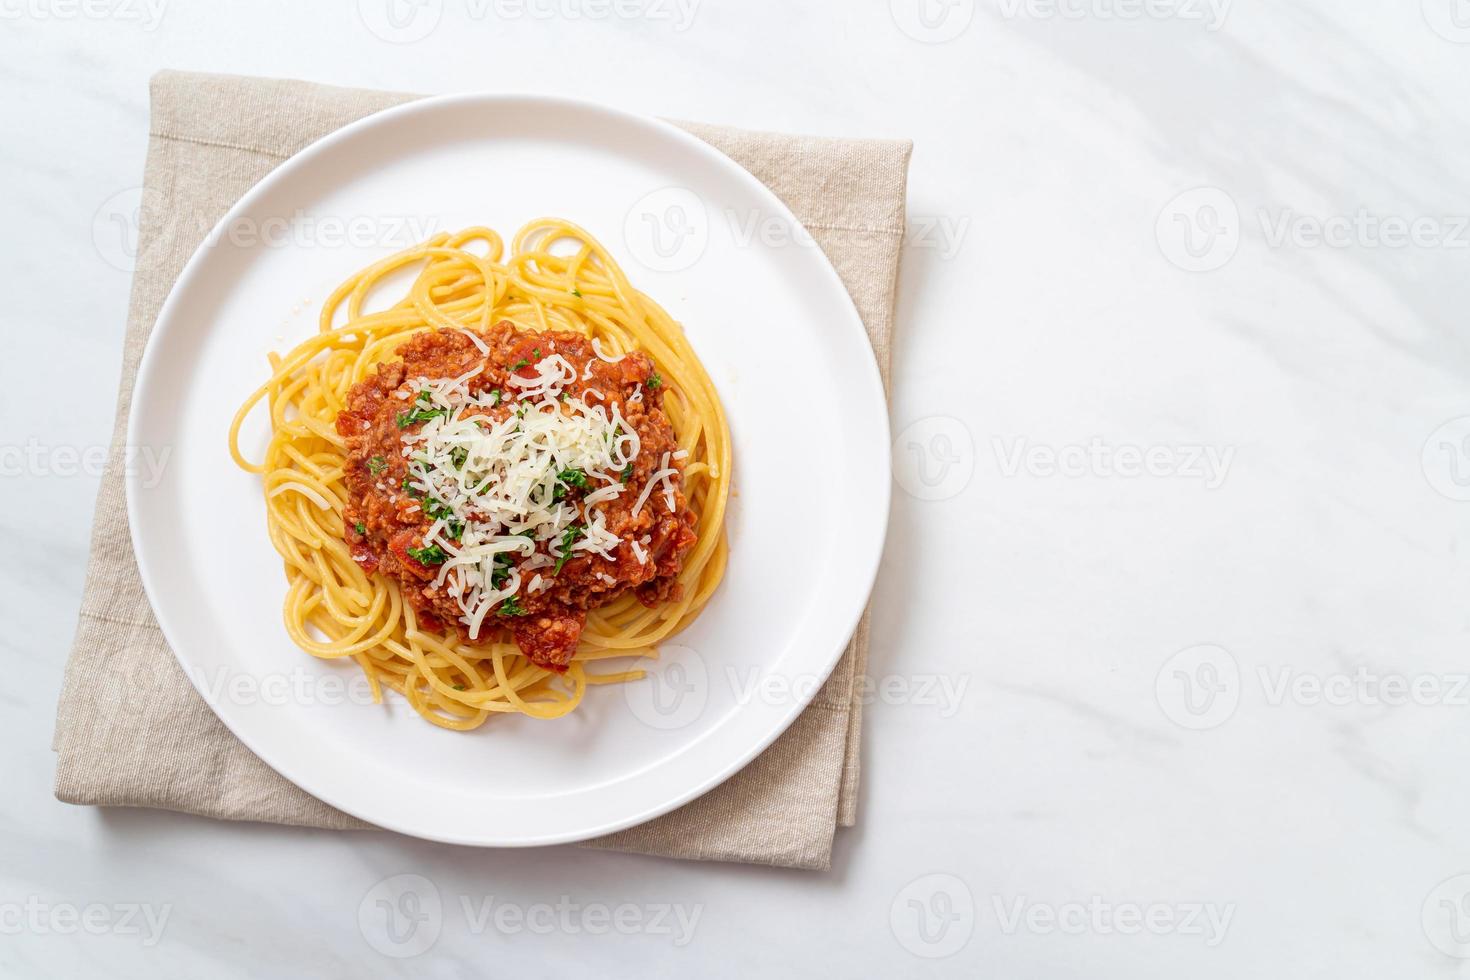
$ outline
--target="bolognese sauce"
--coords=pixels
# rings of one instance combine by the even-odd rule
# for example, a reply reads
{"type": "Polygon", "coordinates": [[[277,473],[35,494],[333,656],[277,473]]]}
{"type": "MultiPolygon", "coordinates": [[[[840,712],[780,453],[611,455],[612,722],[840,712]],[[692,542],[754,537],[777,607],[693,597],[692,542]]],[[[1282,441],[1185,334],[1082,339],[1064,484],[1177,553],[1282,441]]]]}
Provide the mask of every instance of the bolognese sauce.
{"type": "Polygon", "coordinates": [[[650,358],[639,350],[611,357],[594,341],[568,331],[531,332],[504,320],[487,331],[432,329],[415,336],[350,391],[335,427],[347,443],[345,541],[360,568],[395,579],[425,629],[455,629],[472,643],[488,642],[507,629],[527,658],[540,667],[564,672],[575,651],[589,612],[631,591],[646,607],[679,597],[682,563],[696,541],[695,518],[682,491],[683,455],[663,406],[664,386],[650,358]]]}

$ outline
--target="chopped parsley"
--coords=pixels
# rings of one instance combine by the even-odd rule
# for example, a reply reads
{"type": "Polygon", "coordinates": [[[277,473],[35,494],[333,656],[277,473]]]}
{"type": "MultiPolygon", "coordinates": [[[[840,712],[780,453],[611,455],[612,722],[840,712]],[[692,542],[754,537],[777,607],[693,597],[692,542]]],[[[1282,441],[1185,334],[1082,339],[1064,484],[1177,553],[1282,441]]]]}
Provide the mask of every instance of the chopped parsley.
{"type": "Polygon", "coordinates": [[[582,299],[582,294],[579,289],[575,288],[571,290],[572,295],[582,299]]]}
{"type": "Polygon", "coordinates": [[[515,617],[523,616],[528,613],[521,605],[516,596],[511,596],[502,602],[496,611],[498,616],[515,617]]]}
{"type": "Polygon", "coordinates": [[[455,469],[463,469],[468,457],[468,450],[463,447],[455,447],[450,452],[450,458],[455,469]]]}
{"type": "Polygon", "coordinates": [[[493,396],[492,406],[498,406],[502,400],[502,393],[500,389],[496,388],[497,389],[491,389],[489,393],[493,396]]]}
{"type": "Polygon", "coordinates": [[[492,587],[498,590],[503,587],[510,574],[512,562],[510,556],[504,552],[494,555],[491,583],[492,587]]]}
{"type": "Polygon", "coordinates": [[[445,519],[450,539],[458,541],[464,532],[464,523],[454,519],[454,512],[448,505],[411,486],[412,475],[405,475],[400,488],[411,498],[419,502],[421,512],[430,520],[445,519]]]}
{"type": "Polygon", "coordinates": [[[464,684],[460,684],[453,685],[453,689],[457,691],[463,691],[466,689],[464,684]]]}
{"type": "Polygon", "coordinates": [[[355,525],[355,532],[360,535],[365,535],[366,529],[364,522],[358,521],[355,525]]]}
{"type": "Polygon", "coordinates": [[[424,422],[436,417],[449,416],[449,410],[441,408],[432,408],[431,392],[426,389],[419,392],[414,402],[415,406],[421,404],[426,407],[415,407],[409,411],[401,413],[397,416],[397,424],[400,429],[419,422],[424,422]]]}
{"type": "Polygon", "coordinates": [[[653,389],[658,389],[663,383],[661,376],[657,372],[653,372],[650,376],[646,383],[648,388],[653,389]]]}
{"type": "Polygon", "coordinates": [[[367,463],[368,470],[374,475],[380,474],[387,466],[386,460],[381,456],[373,456],[367,463]]]}
{"type": "Polygon", "coordinates": [[[630,481],[634,471],[634,464],[630,461],[620,474],[620,482],[626,485],[630,481]]]}
{"type": "MultiPolygon", "coordinates": [[[[513,364],[509,366],[508,370],[512,372],[518,371],[521,368],[529,365],[532,362],[526,358],[521,358],[513,364]]],[[[539,347],[532,349],[531,358],[539,359],[541,355],[541,350],[539,347]]]]}
{"type": "Polygon", "coordinates": [[[585,489],[587,485],[587,477],[585,471],[579,468],[573,468],[560,471],[557,475],[558,484],[555,489],[553,496],[554,501],[563,499],[572,488],[585,489]]]}
{"type": "Polygon", "coordinates": [[[435,545],[424,548],[410,548],[406,550],[407,556],[423,565],[438,565],[447,560],[448,556],[439,546],[435,545]]]}
{"type": "Polygon", "coordinates": [[[571,556],[571,549],[576,540],[585,533],[584,528],[580,525],[574,524],[567,527],[564,532],[560,544],[560,555],[553,570],[553,575],[557,575],[571,556]]]}
{"type": "Polygon", "coordinates": [[[449,537],[453,540],[458,540],[462,537],[464,529],[464,523],[454,519],[454,512],[450,507],[437,499],[432,497],[417,497],[421,502],[421,511],[431,520],[445,519],[449,537]]]}
{"type": "Polygon", "coordinates": [[[411,411],[399,413],[397,417],[397,424],[400,429],[406,428],[411,425],[421,422],[425,422],[437,417],[447,417],[449,413],[448,409],[436,408],[432,409],[424,408],[416,408],[411,411]]]}

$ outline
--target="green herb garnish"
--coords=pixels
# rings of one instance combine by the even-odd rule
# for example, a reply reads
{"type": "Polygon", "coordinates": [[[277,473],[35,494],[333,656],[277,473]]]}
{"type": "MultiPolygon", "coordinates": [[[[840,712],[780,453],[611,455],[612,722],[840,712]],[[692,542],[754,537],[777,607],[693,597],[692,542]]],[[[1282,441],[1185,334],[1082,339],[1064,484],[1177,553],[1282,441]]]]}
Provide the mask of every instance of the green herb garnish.
{"type": "Polygon", "coordinates": [[[397,417],[397,424],[400,429],[406,428],[411,425],[421,422],[425,422],[436,417],[447,417],[449,413],[447,409],[437,408],[433,409],[419,408],[408,412],[400,413],[397,417]]]}
{"type": "Polygon", "coordinates": [[[468,457],[468,450],[463,447],[456,447],[451,450],[450,455],[451,461],[455,469],[463,469],[468,457]]]}
{"type": "Polygon", "coordinates": [[[450,507],[437,499],[432,497],[423,497],[421,504],[421,511],[431,520],[445,519],[447,530],[451,539],[457,541],[462,537],[464,529],[464,523],[454,519],[454,512],[450,507]]]}
{"type": "Polygon", "coordinates": [[[585,533],[580,525],[574,524],[567,527],[564,532],[560,544],[560,555],[551,574],[557,575],[571,556],[571,549],[576,540],[585,533]]]}
{"type": "Polygon", "coordinates": [[[575,288],[571,290],[572,295],[582,299],[582,294],[579,289],[575,288]]]}
{"type": "Polygon", "coordinates": [[[554,491],[553,500],[562,500],[571,488],[585,489],[587,485],[587,479],[585,471],[579,468],[570,468],[557,474],[558,484],[554,491]]]}
{"type": "Polygon", "coordinates": [[[528,365],[529,361],[523,358],[522,358],[508,368],[513,372],[518,370],[523,367],[528,365]]]}
{"type": "Polygon", "coordinates": [[[355,532],[360,535],[365,535],[366,531],[366,525],[360,521],[355,523],[355,532]]]}
{"type": "Polygon", "coordinates": [[[501,553],[494,556],[491,580],[492,587],[498,590],[502,588],[510,573],[512,562],[509,554],[501,553]]]}
{"type": "Polygon", "coordinates": [[[653,389],[658,389],[663,383],[660,375],[656,372],[651,374],[646,383],[648,388],[653,389]]]}
{"type": "Polygon", "coordinates": [[[436,565],[441,564],[447,560],[448,556],[437,544],[424,548],[408,548],[407,556],[423,565],[436,565]]]}
{"type": "Polygon", "coordinates": [[[517,617],[526,615],[526,610],[521,605],[516,596],[511,596],[502,602],[496,611],[498,616],[517,617]]]}
{"type": "Polygon", "coordinates": [[[372,475],[379,475],[387,466],[386,461],[383,456],[373,456],[367,463],[367,467],[372,475]]]}
{"type": "Polygon", "coordinates": [[[620,482],[626,485],[630,481],[634,471],[634,464],[630,461],[620,474],[620,482]]]}

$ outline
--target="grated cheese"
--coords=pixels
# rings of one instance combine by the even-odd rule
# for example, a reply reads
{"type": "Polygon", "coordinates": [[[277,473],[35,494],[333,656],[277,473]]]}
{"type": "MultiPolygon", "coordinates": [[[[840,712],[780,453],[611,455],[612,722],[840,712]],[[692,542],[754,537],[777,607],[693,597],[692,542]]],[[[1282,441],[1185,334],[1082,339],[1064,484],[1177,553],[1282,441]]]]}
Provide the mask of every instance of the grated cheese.
{"type": "Polygon", "coordinates": [[[635,517],[641,512],[642,508],[647,501],[655,486],[662,483],[665,490],[665,498],[668,508],[671,512],[675,510],[673,487],[671,479],[679,471],[669,465],[671,457],[670,452],[665,452],[662,457],[659,469],[650,476],[643,488],[632,512],[635,517]]]}
{"type": "Polygon", "coordinates": [[[469,338],[479,351],[481,355],[488,355],[491,349],[475,334],[467,330],[456,328],[458,332],[469,338]]]}
{"type": "MultiPolygon", "coordinates": [[[[620,473],[638,456],[641,442],[616,405],[590,404],[579,397],[559,398],[577,373],[565,358],[554,353],[537,361],[535,377],[512,376],[506,383],[520,390],[511,412],[484,413],[500,401],[488,393],[471,395],[466,384],[484,370],[484,364],[457,379],[413,379],[398,396],[419,399],[425,391],[429,404],[445,413],[426,420],[418,431],[404,434],[402,453],[409,463],[406,485],[425,499],[422,509],[436,517],[424,540],[424,547],[437,546],[447,555],[434,582],[454,597],[471,637],[476,638],[493,610],[520,590],[524,575],[533,575],[528,586],[534,593],[551,588],[552,583],[534,570],[555,567],[572,526],[579,528],[566,554],[596,555],[609,560],[621,539],[609,529],[601,505],[619,498],[628,489],[608,473],[620,473]],[[558,498],[561,474],[575,469],[608,483],[578,501],[558,498]]],[[[644,493],[659,481],[655,473],[644,493]]]]}
{"type": "Polygon", "coordinates": [[[592,338],[591,345],[596,356],[602,361],[615,364],[620,362],[625,359],[626,355],[620,355],[616,357],[611,357],[607,355],[602,351],[599,338],[592,338]]]}

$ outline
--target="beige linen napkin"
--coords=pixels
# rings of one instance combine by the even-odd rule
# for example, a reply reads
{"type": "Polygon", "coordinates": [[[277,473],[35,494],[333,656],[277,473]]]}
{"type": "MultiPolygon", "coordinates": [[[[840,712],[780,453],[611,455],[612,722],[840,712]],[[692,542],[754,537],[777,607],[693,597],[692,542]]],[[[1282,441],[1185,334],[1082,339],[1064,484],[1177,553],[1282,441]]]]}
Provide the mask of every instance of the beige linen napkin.
{"type": "MultiPolygon", "coordinates": [[[[134,380],[144,344],[172,284],[209,229],[243,193],[296,151],[347,123],[415,96],[335,88],[301,82],[166,72],[152,79],[152,119],[137,256],[111,459],[96,505],[91,553],[78,629],[66,670],[53,746],[58,754],[56,796],[74,804],[158,807],[221,818],[348,830],[369,826],[308,795],[268,767],[232,736],[180,670],[152,615],[131,551],[125,504],[122,448],[134,380]]],[[[738,861],[812,869],[829,868],[835,827],[855,822],[859,768],[860,692],[869,636],[866,615],[846,653],[812,704],[774,745],[730,780],[687,806],[643,825],[591,842],[589,846],[683,858],[738,861]]],[[[834,263],[865,322],[887,383],[895,280],[904,226],[908,142],[796,137],[682,124],[756,175],[789,205],[834,263]]]]}

